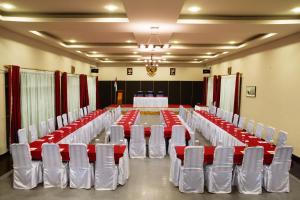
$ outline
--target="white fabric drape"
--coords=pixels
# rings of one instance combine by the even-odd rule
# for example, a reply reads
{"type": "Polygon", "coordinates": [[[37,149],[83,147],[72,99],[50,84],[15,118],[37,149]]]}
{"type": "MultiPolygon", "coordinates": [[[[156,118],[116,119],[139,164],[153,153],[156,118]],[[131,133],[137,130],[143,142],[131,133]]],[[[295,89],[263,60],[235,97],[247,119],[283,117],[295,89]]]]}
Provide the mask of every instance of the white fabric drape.
{"type": "Polygon", "coordinates": [[[209,77],[208,79],[207,92],[207,99],[206,103],[207,101],[207,106],[212,105],[213,103],[213,77],[209,77]]]}
{"type": "Polygon", "coordinates": [[[88,77],[87,79],[88,83],[88,87],[89,103],[90,107],[93,112],[96,108],[96,77],[88,77]]]}
{"type": "Polygon", "coordinates": [[[220,101],[220,108],[221,108],[226,111],[233,112],[234,108],[235,87],[236,79],[236,75],[231,75],[227,76],[222,76],[221,82],[220,101]]]}
{"type": "Polygon", "coordinates": [[[28,127],[33,124],[37,126],[42,121],[47,121],[47,119],[55,117],[55,105],[54,96],[55,92],[54,79],[54,73],[46,72],[41,72],[21,71],[21,114],[22,128],[28,127]]]}
{"type": "Polygon", "coordinates": [[[67,89],[68,107],[68,111],[75,112],[76,114],[80,108],[80,89],[79,76],[69,75],[67,77],[67,89]]]}

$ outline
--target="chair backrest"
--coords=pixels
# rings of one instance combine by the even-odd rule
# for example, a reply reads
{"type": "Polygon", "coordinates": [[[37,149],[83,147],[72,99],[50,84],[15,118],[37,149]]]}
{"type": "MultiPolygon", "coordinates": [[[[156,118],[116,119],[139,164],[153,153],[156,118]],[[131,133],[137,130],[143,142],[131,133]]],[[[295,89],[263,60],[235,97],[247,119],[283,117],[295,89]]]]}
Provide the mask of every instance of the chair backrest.
{"type": "Polygon", "coordinates": [[[266,136],[265,140],[268,142],[272,142],[273,141],[273,137],[275,133],[275,128],[270,126],[266,128],[266,136]]]}
{"type": "Polygon", "coordinates": [[[63,125],[65,126],[69,124],[68,123],[67,115],[65,112],[62,116],[63,125]]]}
{"type": "Polygon", "coordinates": [[[83,111],[85,116],[88,114],[86,106],[85,108],[84,106],[83,111]]]}
{"type": "Polygon", "coordinates": [[[96,144],[96,170],[99,169],[104,169],[111,168],[115,166],[114,153],[114,146],[110,144],[96,144]]]}
{"type": "Polygon", "coordinates": [[[217,117],[221,117],[221,116],[222,112],[221,114],[222,110],[221,108],[217,108],[217,112],[216,115],[217,117]]]}
{"type": "Polygon", "coordinates": [[[62,118],[60,114],[58,117],[57,115],[57,123],[58,129],[62,128],[63,127],[62,118]]]}
{"type": "Polygon", "coordinates": [[[263,131],[264,129],[264,125],[262,123],[258,123],[256,127],[255,134],[256,137],[261,138],[262,138],[263,131]]]}
{"type": "Polygon", "coordinates": [[[226,167],[227,166],[231,166],[233,165],[233,161],[234,149],[233,147],[229,147],[217,146],[215,149],[214,153],[214,157],[213,164],[215,166],[222,166],[226,167]]]}
{"type": "Polygon", "coordinates": [[[246,130],[248,133],[253,134],[254,128],[254,120],[249,120],[247,125],[246,130]]]}
{"type": "Polygon", "coordinates": [[[278,134],[277,144],[275,145],[279,146],[282,146],[286,144],[288,133],[284,131],[280,130],[278,134]]]}
{"type": "Polygon", "coordinates": [[[48,125],[50,133],[55,131],[55,123],[54,118],[49,118],[48,121],[48,125]]]}
{"type": "Polygon", "coordinates": [[[281,146],[283,147],[278,147],[275,149],[275,153],[272,162],[270,166],[272,170],[275,174],[276,177],[277,173],[287,173],[287,175],[289,170],[290,170],[292,159],[291,160],[293,149],[291,146],[281,146]]]}
{"type": "Polygon", "coordinates": [[[185,132],[186,130],[184,126],[182,125],[175,125],[173,126],[172,127],[172,136],[171,134],[172,143],[176,145],[185,145],[185,132]]]}
{"type": "Polygon", "coordinates": [[[242,129],[244,128],[244,124],[246,119],[245,117],[240,116],[239,120],[238,127],[242,129]]]}
{"type": "Polygon", "coordinates": [[[46,122],[45,121],[41,121],[40,123],[40,127],[39,132],[40,130],[40,136],[42,137],[48,134],[49,133],[46,122]]]}
{"type": "Polygon", "coordinates": [[[164,127],[161,125],[152,125],[151,128],[151,132],[150,139],[149,139],[152,143],[159,144],[164,140],[164,127]]]}
{"type": "Polygon", "coordinates": [[[21,144],[11,144],[10,149],[11,147],[11,151],[13,162],[13,166],[15,169],[18,168],[31,168],[31,156],[29,148],[29,144],[24,144],[25,143],[21,144]]]}
{"type": "Polygon", "coordinates": [[[68,117],[69,123],[71,123],[75,120],[74,119],[72,112],[68,112],[68,117]]]}
{"type": "Polygon", "coordinates": [[[240,115],[234,114],[233,119],[233,124],[236,126],[238,126],[239,116],[240,115]]]}
{"type": "Polygon", "coordinates": [[[110,143],[113,144],[124,144],[124,129],[122,125],[112,125],[110,128],[110,143]]]}
{"type": "Polygon", "coordinates": [[[89,104],[87,107],[86,105],[87,111],[88,114],[91,113],[91,106],[89,104]]]}
{"type": "Polygon", "coordinates": [[[132,125],[131,128],[131,133],[130,137],[131,141],[140,142],[138,141],[143,141],[145,140],[144,133],[144,126],[142,125],[132,125]]]}
{"type": "Polygon", "coordinates": [[[187,168],[203,168],[204,152],[204,147],[202,146],[189,146],[185,148],[184,157],[184,167],[187,168]]]}
{"type": "Polygon", "coordinates": [[[230,122],[231,123],[232,123],[233,117],[233,112],[229,112],[227,113],[227,117],[226,121],[230,122]]]}
{"type": "Polygon", "coordinates": [[[38,139],[38,135],[36,126],[35,125],[31,125],[29,126],[29,130],[31,141],[29,142],[32,142],[38,139]]]}
{"type": "Polygon", "coordinates": [[[259,146],[255,147],[249,147],[245,148],[244,153],[244,155],[242,165],[242,170],[246,172],[257,172],[262,171],[263,167],[263,159],[264,151],[263,147],[259,146]]]}
{"type": "Polygon", "coordinates": [[[83,108],[80,108],[79,111],[79,118],[81,118],[85,115],[84,114],[83,108]]]}
{"type": "Polygon", "coordinates": [[[89,166],[89,159],[87,153],[87,148],[86,144],[80,144],[72,143],[74,144],[69,144],[69,149],[70,163],[69,161],[70,167],[75,168],[88,168],[89,166]]]}
{"type": "Polygon", "coordinates": [[[49,169],[60,168],[62,165],[62,158],[60,152],[59,145],[54,143],[44,143],[42,146],[42,155],[43,167],[47,169],[49,169]]]}
{"type": "Polygon", "coordinates": [[[28,143],[28,137],[26,128],[22,128],[24,129],[19,129],[18,132],[18,139],[19,143],[26,143],[24,144],[28,143]]]}

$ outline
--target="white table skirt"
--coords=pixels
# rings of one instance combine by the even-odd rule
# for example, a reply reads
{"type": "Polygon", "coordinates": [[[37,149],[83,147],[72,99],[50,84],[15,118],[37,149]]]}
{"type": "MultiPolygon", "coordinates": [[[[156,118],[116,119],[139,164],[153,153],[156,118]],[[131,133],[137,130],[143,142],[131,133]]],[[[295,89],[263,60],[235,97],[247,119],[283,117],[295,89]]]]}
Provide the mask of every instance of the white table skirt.
{"type": "Polygon", "coordinates": [[[168,107],[168,97],[134,97],[133,106],[134,107],[168,107]]]}

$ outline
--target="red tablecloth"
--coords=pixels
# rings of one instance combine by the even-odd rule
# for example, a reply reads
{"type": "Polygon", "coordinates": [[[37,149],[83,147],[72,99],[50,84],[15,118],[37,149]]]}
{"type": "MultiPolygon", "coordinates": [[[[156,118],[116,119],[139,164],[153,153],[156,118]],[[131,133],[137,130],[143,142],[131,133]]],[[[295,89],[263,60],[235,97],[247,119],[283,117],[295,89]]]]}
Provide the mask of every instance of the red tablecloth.
{"type": "MultiPolygon", "coordinates": [[[[213,146],[205,146],[204,149],[204,163],[207,164],[213,164],[214,154],[215,147],[213,146]]],[[[242,146],[237,146],[233,148],[235,149],[234,156],[234,164],[240,165],[242,162],[244,153],[243,152],[246,147],[242,146]]],[[[264,164],[268,165],[271,164],[273,157],[273,152],[265,149],[264,152],[264,164]]],[[[175,149],[177,154],[177,158],[181,159],[183,164],[184,158],[184,148],[185,150],[186,146],[176,146],[175,149]]]]}
{"type": "Polygon", "coordinates": [[[139,110],[131,110],[127,112],[126,113],[126,114],[122,116],[122,118],[118,121],[118,125],[123,125],[124,129],[124,132],[125,138],[130,138],[131,126],[132,125],[134,124],[139,113],[139,110]]]}

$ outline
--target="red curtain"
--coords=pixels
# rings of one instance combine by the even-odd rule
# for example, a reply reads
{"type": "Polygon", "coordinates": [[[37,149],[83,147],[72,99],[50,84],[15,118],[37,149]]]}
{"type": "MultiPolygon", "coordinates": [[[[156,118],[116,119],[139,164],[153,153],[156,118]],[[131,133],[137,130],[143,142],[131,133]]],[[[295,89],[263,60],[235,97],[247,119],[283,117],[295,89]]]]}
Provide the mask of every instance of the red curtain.
{"type": "Polygon", "coordinates": [[[207,99],[207,93],[208,87],[207,89],[208,85],[208,77],[204,77],[204,81],[202,82],[204,82],[203,86],[204,90],[203,88],[203,93],[202,100],[203,98],[202,103],[205,107],[207,103],[207,101],[206,103],[207,99]]]}
{"type": "Polygon", "coordinates": [[[87,82],[87,75],[81,74],[80,75],[80,102],[80,106],[81,108],[89,105],[88,87],[87,82]]]}
{"type": "Polygon", "coordinates": [[[55,71],[54,75],[55,81],[55,115],[57,116],[61,115],[61,99],[60,82],[60,71],[55,71]]]}
{"type": "Polygon", "coordinates": [[[21,112],[20,91],[20,67],[18,66],[10,66],[9,70],[8,71],[8,104],[9,124],[10,143],[17,143],[18,141],[17,131],[21,128],[21,112]]]}
{"type": "Polygon", "coordinates": [[[240,73],[237,73],[236,76],[235,92],[234,101],[234,114],[240,114],[240,92],[241,88],[240,90],[241,86],[241,77],[240,73]]]}
{"type": "Polygon", "coordinates": [[[65,71],[63,74],[62,72],[61,81],[61,113],[67,113],[68,111],[68,105],[67,88],[67,74],[65,71]]]}
{"type": "Polygon", "coordinates": [[[99,92],[99,88],[98,75],[96,78],[96,109],[100,109],[100,99],[99,92]]]}
{"type": "Polygon", "coordinates": [[[221,76],[214,76],[213,83],[214,81],[213,86],[213,102],[215,102],[215,106],[218,107],[220,106],[220,100],[221,84],[221,76]]]}

